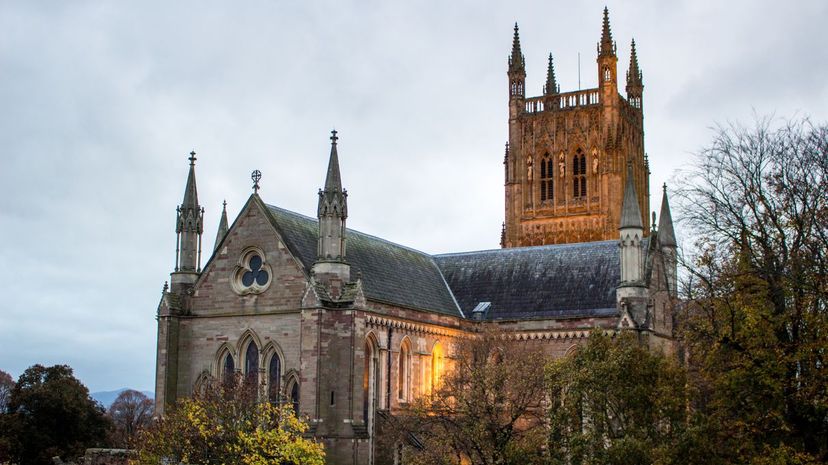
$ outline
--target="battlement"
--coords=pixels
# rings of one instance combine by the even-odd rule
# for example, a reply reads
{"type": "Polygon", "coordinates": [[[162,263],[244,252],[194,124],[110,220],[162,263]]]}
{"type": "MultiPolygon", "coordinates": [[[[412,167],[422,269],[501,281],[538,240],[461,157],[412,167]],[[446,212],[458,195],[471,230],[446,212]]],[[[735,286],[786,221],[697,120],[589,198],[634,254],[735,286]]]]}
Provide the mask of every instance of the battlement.
{"type": "Polygon", "coordinates": [[[594,106],[601,104],[599,88],[597,88],[583,90],[563,93],[546,96],[532,97],[525,100],[525,113],[534,113],[569,109],[577,107],[594,106]]]}

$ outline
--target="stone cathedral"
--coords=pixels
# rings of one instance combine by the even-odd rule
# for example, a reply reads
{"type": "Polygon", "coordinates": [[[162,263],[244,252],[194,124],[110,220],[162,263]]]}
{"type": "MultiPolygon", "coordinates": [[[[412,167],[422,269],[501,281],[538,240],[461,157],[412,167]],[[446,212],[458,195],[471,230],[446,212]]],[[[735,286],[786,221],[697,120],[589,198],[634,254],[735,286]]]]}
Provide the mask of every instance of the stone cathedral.
{"type": "Polygon", "coordinates": [[[516,25],[508,67],[508,142],[505,157],[505,216],[500,249],[433,255],[347,228],[348,198],[340,173],[340,141],[334,130],[315,218],[280,208],[258,194],[259,175],[254,171],[254,191],[231,223],[224,207],[213,247],[202,245],[204,211],[197,197],[195,153],[191,153],[183,200],[177,208],[175,266],[157,309],[158,332],[155,406],[159,414],[209,380],[239,374],[260,384],[262,401],[291,402],[311,426],[310,433],[325,445],[328,464],[379,464],[399,462],[394,452],[376,447],[381,424],[413,400],[432,391],[450,365],[457,341],[487,322],[516,339],[542,345],[551,356],[562,357],[578,346],[595,327],[610,331],[636,331],[654,349],[672,351],[673,306],[676,298],[676,241],[665,188],[657,221],[649,222],[649,171],[643,143],[643,82],[633,43],[624,97],[618,90],[616,49],[606,8],[597,53],[598,88],[560,93],[550,56],[543,96],[525,97],[526,70],[516,25]]]}

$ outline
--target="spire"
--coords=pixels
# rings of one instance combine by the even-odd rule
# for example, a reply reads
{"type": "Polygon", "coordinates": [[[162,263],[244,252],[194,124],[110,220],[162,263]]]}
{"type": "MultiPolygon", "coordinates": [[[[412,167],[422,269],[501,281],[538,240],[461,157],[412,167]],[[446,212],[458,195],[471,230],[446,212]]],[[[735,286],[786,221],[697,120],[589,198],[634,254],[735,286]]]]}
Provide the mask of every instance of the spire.
{"type": "MultiPolygon", "coordinates": [[[[189,171],[182,203],[177,209],[176,229],[177,237],[176,264],[175,271],[183,273],[200,273],[201,241],[203,230],[203,209],[198,202],[195,172],[196,153],[192,151],[189,158],[189,171]]],[[[181,282],[190,280],[189,278],[173,278],[173,290],[178,289],[181,282]]]]}
{"type": "Polygon", "coordinates": [[[214,247],[214,251],[217,250],[220,244],[224,237],[227,233],[229,228],[228,225],[227,213],[226,208],[227,204],[226,199],[223,203],[223,208],[221,217],[220,222],[217,233],[214,247]]]}
{"type": "Polygon", "coordinates": [[[610,26],[608,9],[605,5],[603,16],[602,35],[598,50],[599,52],[599,56],[615,56],[615,45],[612,39],[612,35],[610,26]]]}
{"type": "Polygon", "coordinates": [[[631,45],[631,49],[630,64],[629,69],[627,73],[627,85],[628,89],[633,86],[643,86],[642,74],[639,67],[636,50],[635,41],[633,38],[631,45]]]}
{"type": "Polygon", "coordinates": [[[320,189],[318,205],[319,232],[318,256],[319,260],[331,260],[344,262],[345,256],[345,221],[347,217],[347,192],[342,189],[337,150],[337,131],[333,129],[331,138],[332,144],[324,189],[320,189]]]}
{"type": "Polygon", "coordinates": [[[190,163],[189,172],[185,188],[185,191],[182,203],[182,208],[192,207],[197,209],[198,205],[197,189],[196,187],[195,170],[196,152],[191,150],[189,159],[190,163]]]}
{"type": "Polygon", "coordinates": [[[676,247],[676,241],[668,198],[665,182],[663,186],[663,193],[662,202],[658,227],[658,240],[661,246],[666,247],[676,247]]]}
{"type": "Polygon", "coordinates": [[[559,94],[559,87],[556,82],[552,55],[550,52],[548,59],[548,66],[546,82],[544,89],[544,94],[548,95],[559,94]]]}
{"type": "Polygon", "coordinates": [[[632,170],[632,163],[628,161],[627,168],[627,175],[622,206],[621,215],[620,229],[631,228],[643,229],[643,225],[641,217],[641,213],[636,193],[632,170]]]}
{"type": "Polygon", "coordinates": [[[332,140],[326,179],[324,189],[319,191],[318,217],[333,215],[343,219],[347,217],[347,192],[342,188],[337,149],[337,130],[332,130],[330,139],[332,140]]]}
{"type": "Polygon", "coordinates": [[[509,60],[509,71],[520,71],[524,70],[524,58],[521,49],[519,35],[519,29],[516,21],[514,28],[513,45],[511,54],[509,60]]]}
{"type": "Polygon", "coordinates": [[[332,142],[331,145],[331,149],[325,184],[325,191],[333,192],[334,191],[342,191],[337,149],[337,131],[334,129],[330,138],[332,142]]]}

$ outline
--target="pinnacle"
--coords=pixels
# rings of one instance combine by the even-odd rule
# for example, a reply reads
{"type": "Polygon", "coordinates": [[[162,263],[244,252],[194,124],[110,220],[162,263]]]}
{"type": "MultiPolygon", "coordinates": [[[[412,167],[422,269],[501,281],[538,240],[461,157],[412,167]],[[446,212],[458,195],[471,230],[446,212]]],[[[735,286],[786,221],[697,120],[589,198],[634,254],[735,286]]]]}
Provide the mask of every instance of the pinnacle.
{"type": "Polygon", "coordinates": [[[602,34],[601,41],[599,45],[599,56],[611,56],[615,55],[615,46],[613,41],[609,19],[609,14],[608,9],[605,5],[603,15],[602,34]]]}
{"type": "Polygon", "coordinates": [[[628,85],[642,85],[642,74],[639,67],[635,43],[635,41],[633,38],[631,45],[630,66],[627,75],[627,81],[628,85]]]}
{"type": "Polygon", "coordinates": [[[676,241],[668,198],[666,187],[666,182],[663,186],[663,194],[658,229],[658,239],[661,246],[676,247],[676,241]]]}
{"type": "Polygon", "coordinates": [[[331,131],[331,149],[324,190],[328,192],[342,192],[341,179],[338,159],[337,146],[337,132],[335,129],[331,131]]]}
{"type": "Polygon", "coordinates": [[[513,45],[511,54],[509,60],[509,66],[510,70],[514,70],[523,69],[524,65],[524,61],[523,56],[521,49],[519,34],[519,27],[516,21],[514,28],[513,45]]]}
{"type": "Polygon", "coordinates": [[[620,229],[627,228],[632,228],[643,229],[643,225],[641,217],[641,213],[637,198],[632,170],[632,163],[628,161],[627,168],[627,177],[625,185],[621,214],[620,229]]]}
{"type": "Polygon", "coordinates": [[[195,151],[191,151],[189,159],[190,163],[190,167],[186,184],[185,191],[182,203],[182,209],[190,208],[199,209],[195,173],[195,165],[196,155],[195,151]]]}
{"type": "Polygon", "coordinates": [[[548,63],[547,78],[544,90],[545,95],[551,95],[559,93],[559,88],[557,84],[554,69],[553,58],[551,53],[549,54],[548,63]]]}

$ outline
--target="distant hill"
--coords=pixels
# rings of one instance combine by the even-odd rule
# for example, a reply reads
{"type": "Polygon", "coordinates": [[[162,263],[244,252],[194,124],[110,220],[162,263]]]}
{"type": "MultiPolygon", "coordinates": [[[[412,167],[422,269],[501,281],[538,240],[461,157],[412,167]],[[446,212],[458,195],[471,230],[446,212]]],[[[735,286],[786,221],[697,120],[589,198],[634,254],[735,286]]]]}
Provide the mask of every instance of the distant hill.
{"type": "MultiPolygon", "coordinates": [[[[122,388],[117,390],[111,391],[106,391],[94,392],[90,394],[92,398],[108,409],[121,392],[130,389],[128,388],[122,388]]],[[[154,397],[154,392],[150,391],[140,391],[145,395],[151,399],[155,398],[154,397]]]]}

